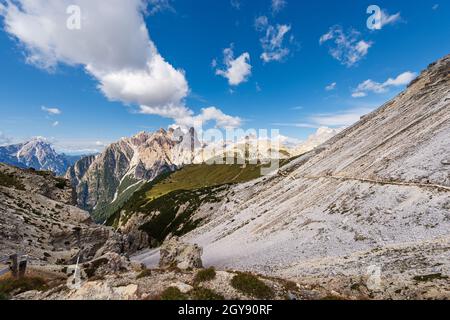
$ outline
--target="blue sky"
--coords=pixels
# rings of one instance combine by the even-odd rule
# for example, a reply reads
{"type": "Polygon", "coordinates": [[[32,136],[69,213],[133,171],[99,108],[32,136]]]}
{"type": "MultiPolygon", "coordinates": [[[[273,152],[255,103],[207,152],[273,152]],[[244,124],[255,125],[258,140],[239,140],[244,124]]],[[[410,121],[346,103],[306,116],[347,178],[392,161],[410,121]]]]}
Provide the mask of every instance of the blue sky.
{"type": "Polygon", "coordinates": [[[207,126],[219,126],[231,123],[246,128],[279,129],[283,135],[303,140],[320,126],[341,127],[348,125],[360,116],[379,106],[404,89],[407,83],[430,63],[450,52],[450,2],[441,0],[393,1],[341,1],[259,0],[149,0],[145,15],[141,10],[141,0],[113,0],[124,14],[103,15],[101,7],[91,8],[86,0],[68,1],[80,5],[83,23],[99,13],[94,29],[78,34],[73,42],[67,30],[54,31],[46,37],[45,30],[26,19],[39,16],[49,19],[67,19],[66,12],[60,10],[60,2],[35,0],[43,6],[39,9],[23,6],[19,15],[11,5],[1,7],[0,56],[0,143],[21,141],[34,136],[43,136],[54,142],[60,151],[73,152],[101,149],[104,144],[144,130],[151,131],[177,123],[186,124],[197,116],[210,121],[207,126]],[[139,60],[153,61],[156,52],[150,54],[142,47],[151,42],[157,49],[157,56],[163,58],[161,75],[150,74],[145,80],[151,86],[154,78],[168,86],[158,85],[148,92],[133,78],[122,76],[112,82],[111,77],[130,67],[137,75],[145,66],[139,60]],[[367,26],[367,7],[374,3],[384,10],[381,30],[370,30],[367,26]],[[142,17],[147,29],[137,37],[133,31],[142,17]],[[139,86],[129,94],[123,92],[132,85],[139,86]],[[122,52],[109,59],[111,50],[122,52]],[[94,47],[81,54],[84,46],[94,47]],[[104,26],[115,25],[113,32],[104,26]],[[95,40],[92,34],[108,41],[95,40]]]}

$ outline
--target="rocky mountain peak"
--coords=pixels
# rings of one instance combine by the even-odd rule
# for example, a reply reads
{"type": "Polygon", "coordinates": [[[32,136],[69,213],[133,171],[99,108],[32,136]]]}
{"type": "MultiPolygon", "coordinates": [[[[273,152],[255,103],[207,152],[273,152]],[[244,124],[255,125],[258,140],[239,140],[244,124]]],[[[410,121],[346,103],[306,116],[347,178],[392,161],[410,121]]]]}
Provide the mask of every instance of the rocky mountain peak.
{"type": "Polygon", "coordinates": [[[2,147],[0,147],[0,162],[6,163],[12,165],[23,168],[33,168],[37,170],[44,170],[51,171],[60,176],[64,175],[71,163],[72,156],[69,158],[62,154],[58,154],[50,143],[45,138],[37,137],[29,141],[23,143],[2,147]]]}

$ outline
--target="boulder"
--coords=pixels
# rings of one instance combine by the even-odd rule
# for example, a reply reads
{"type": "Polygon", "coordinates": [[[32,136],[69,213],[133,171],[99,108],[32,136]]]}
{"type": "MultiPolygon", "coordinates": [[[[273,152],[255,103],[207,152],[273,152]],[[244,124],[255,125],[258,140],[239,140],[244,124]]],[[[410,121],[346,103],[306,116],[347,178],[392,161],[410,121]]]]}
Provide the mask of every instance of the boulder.
{"type": "Polygon", "coordinates": [[[124,272],[129,271],[133,269],[131,263],[125,257],[120,255],[116,253],[111,252],[106,254],[101,257],[91,261],[83,264],[82,268],[87,278],[100,277],[124,272]]]}
{"type": "Polygon", "coordinates": [[[193,287],[189,285],[182,282],[171,283],[170,287],[172,287],[176,288],[180,290],[180,292],[185,294],[193,290],[193,287]]]}
{"type": "Polygon", "coordinates": [[[160,268],[177,267],[184,270],[189,269],[203,268],[201,257],[203,249],[197,245],[193,244],[187,244],[180,241],[178,237],[172,237],[163,244],[160,249],[160,260],[159,264],[160,268]]]}

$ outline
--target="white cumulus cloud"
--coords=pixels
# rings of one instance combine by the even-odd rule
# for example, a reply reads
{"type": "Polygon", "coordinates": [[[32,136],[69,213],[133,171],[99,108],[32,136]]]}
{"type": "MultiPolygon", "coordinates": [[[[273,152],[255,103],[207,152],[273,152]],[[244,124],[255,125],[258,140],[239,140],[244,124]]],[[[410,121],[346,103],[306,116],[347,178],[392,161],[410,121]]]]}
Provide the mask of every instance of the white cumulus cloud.
{"type": "Polygon", "coordinates": [[[382,83],[377,82],[369,79],[359,84],[352,94],[352,97],[357,98],[365,97],[370,92],[376,93],[378,94],[387,92],[391,87],[396,87],[408,85],[409,83],[417,77],[417,73],[408,71],[399,75],[395,78],[390,78],[382,83]]]}
{"type": "Polygon", "coordinates": [[[224,69],[217,69],[216,74],[228,79],[229,85],[236,86],[244,82],[246,82],[251,74],[252,67],[249,62],[250,62],[250,56],[248,52],[243,53],[238,58],[234,58],[233,46],[224,50],[224,58],[223,62],[225,67],[224,69]]]}
{"type": "Polygon", "coordinates": [[[0,4],[0,14],[4,20],[5,31],[18,40],[25,51],[27,62],[40,68],[50,71],[62,64],[81,67],[98,82],[98,88],[110,100],[119,101],[125,104],[138,104],[152,109],[155,114],[166,116],[168,109],[186,110],[185,99],[189,93],[190,89],[183,70],[173,66],[162,57],[150,37],[144,18],[145,13],[152,13],[171,8],[171,1],[165,0],[50,0],[15,0],[0,4]],[[68,6],[79,6],[81,14],[81,29],[74,30],[67,28],[68,15],[66,11],[68,6]]]}
{"type": "Polygon", "coordinates": [[[329,52],[332,57],[348,67],[353,66],[366,56],[372,45],[372,42],[361,39],[361,33],[351,28],[347,33],[343,29],[341,25],[337,25],[330,28],[330,30],[320,38],[319,43],[322,45],[326,43],[333,42],[329,46],[329,52]]]}
{"type": "Polygon", "coordinates": [[[234,117],[226,114],[216,107],[203,108],[199,114],[195,115],[194,112],[186,108],[182,109],[175,106],[171,107],[167,106],[163,115],[160,111],[153,108],[145,106],[141,106],[140,113],[153,115],[156,114],[163,116],[167,118],[171,118],[175,120],[175,126],[179,126],[185,128],[193,127],[200,131],[203,126],[211,121],[215,122],[215,126],[219,128],[236,128],[241,126],[242,120],[238,117],[234,117]]]}

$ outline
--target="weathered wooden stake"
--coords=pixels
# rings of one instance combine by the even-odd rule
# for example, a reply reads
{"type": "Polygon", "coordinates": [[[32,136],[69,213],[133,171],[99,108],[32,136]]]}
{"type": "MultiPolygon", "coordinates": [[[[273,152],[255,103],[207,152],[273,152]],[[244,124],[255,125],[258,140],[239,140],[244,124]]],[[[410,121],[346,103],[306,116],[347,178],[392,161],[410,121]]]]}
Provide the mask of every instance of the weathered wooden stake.
{"type": "Polygon", "coordinates": [[[18,278],[20,279],[25,277],[27,265],[27,261],[26,259],[19,262],[18,274],[18,278]]]}
{"type": "Polygon", "coordinates": [[[10,256],[11,262],[11,271],[14,278],[17,278],[18,276],[19,271],[18,260],[18,255],[16,254],[14,254],[10,256]]]}

